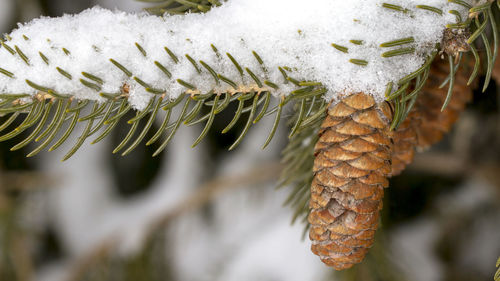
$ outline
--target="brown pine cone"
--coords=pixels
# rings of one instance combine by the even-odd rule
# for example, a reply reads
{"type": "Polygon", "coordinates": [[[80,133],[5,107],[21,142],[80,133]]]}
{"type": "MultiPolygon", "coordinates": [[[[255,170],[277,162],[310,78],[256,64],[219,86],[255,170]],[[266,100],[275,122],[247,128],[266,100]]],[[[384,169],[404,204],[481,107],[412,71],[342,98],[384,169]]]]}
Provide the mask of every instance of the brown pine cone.
{"type": "Polygon", "coordinates": [[[492,72],[492,76],[496,83],[498,88],[500,81],[500,59],[496,59],[494,67],[492,72]]]}
{"type": "MultiPolygon", "coordinates": [[[[433,63],[429,77],[429,80],[419,96],[417,100],[416,109],[420,114],[421,122],[417,129],[417,134],[418,138],[417,145],[418,149],[425,149],[437,142],[441,140],[444,134],[450,131],[453,125],[458,119],[459,115],[464,109],[466,105],[472,98],[472,91],[471,87],[467,86],[468,76],[470,72],[466,71],[462,68],[456,73],[455,82],[452,99],[446,109],[441,112],[442,105],[445,101],[447,93],[447,86],[439,90],[439,85],[446,79],[449,73],[449,66],[447,62],[438,59],[433,63]]],[[[465,62],[463,65],[467,65],[465,62]]]]}
{"type": "Polygon", "coordinates": [[[397,130],[393,132],[392,136],[394,144],[393,144],[392,167],[390,177],[395,176],[400,174],[413,160],[415,153],[415,148],[417,144],[418,139],[417,134],[417,129],[421,121],[421,117],[419,117],[417,111],[413,110],[406,119],[400,126],[397,130]]]}
{"type": "Polygon", "coordinates": [[[445,111],[441,112],[441,109],[445,101],[447,95],[448,87],[439,89],[439,85],[446,79],[449,73],[449,66],[447,61],[436,59],[433,64],[430,71],[429,79],[419,95],[412,111],[404,122],[393,134],[394,146],[394,153],[392,161],[392,169],[391,176],[398,175],[404,170],[406,166],[412,162],[415,148],[423,150],[440,141],[443,137],[445,133],[449,132],[463,110],[472,97],[472,91],[471,87],[467,86],[468,77],[472,61],[465,62],[456,74],[453,95],[449,104],[445,111]]]}
{"type": "Polygon", "coordinates": [[[389,129],[392,118],[392,113],[387,103],[376,104],[371,96],[359,93],[347,97],[337,104],[329,108],[328,114],[321,127],[319,140],[315,147],[314,177],[311,187],[310,214],[308,218],[311,225],[310,236],[312,243],[312,252],[319,256],[324,263],[338,270],[349,268],[362,261],[374,240],[374,235],[378,225],[379,211],[382,207],[383,189],[388,186],[387,177],[391,171],[391,152],[392,146],[389,129]]]}

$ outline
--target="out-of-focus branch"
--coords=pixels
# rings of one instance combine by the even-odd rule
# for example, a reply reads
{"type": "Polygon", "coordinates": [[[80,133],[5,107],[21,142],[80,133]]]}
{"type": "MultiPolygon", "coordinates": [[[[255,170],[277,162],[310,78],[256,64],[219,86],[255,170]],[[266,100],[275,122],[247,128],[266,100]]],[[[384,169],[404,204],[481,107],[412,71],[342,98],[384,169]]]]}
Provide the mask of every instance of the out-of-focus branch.
{"type": "Polygon", "coordinates": [[[150,235],[168,224],[171,220],[189,212],[200,208],[226,191],[233,190],[240,187],[248,186],[276,179],[279,177],[282,168],[282,164],[272,163],[268,163],[243,172],[241,174],[224,176],[214,179],[205,183],[198,188],[194,194],[178,204],[175,208],[171,209],[169,212],[159,216],[151,222],[148,232],[150,235]]]}
{"type": "Polygon", "coordinates": [[[433,152],[429,152],[422,154],[416,156],[413,163],[408,168],[412,171],[443,175],[444,176],[452,177],[469,176],[474,175],[479,177],[500,188],[500,167],[499,163],[494,163],[472,164],[470,161],[453,153],[433,152]]]}
{"type": "Polygon", "coordinates": [[[27,238],[23,235],[15,237],[10,241],[9,249],[11,253],[11,257],[18,280],[25,281],[32,280],[33,276],[33,272],[34,267],[33,262],[30,256],[29,248],[27,244],[27,238]]]}
{"type": "Polygon", "coordinates": [[[469,167],[467,162],[464,158],[457,155],[453,153],[437,152],[429,152],[425,153],[416,155],[414,161],[407,169],[421,172],[432,173],[449,176],[456,176],[464,173],[469,167]]]}
{"type": "MultiPolygon", "coordinates": [[[[192,194],[164,213],[161,213],[150,221],[145,239],[147,241],[152,235],[166,226],[172,220],[192,211],[194,211],[204,206],[225,192],[237,190],[236,189],[274,180],[278,178],[282,169],[282,164],[272,162],[259,165],[250,170],[246,170],[238,174],[220,176],[203,184],[195,190],[192,194]]],[[[102,260],[108,257],[118,245],[114,235],[112,237],[108,237],[76,261],[73,267],[70,271],[68,280],[79,280],[82,275],[93,265],[99,263],[98,260],[102,260]]]]}
{"type": "Polygon", "coordinates": [[[112,254],[112,250],[116,245],[116,239],[113,237],[109,237],[100,242],[97,246],[93,248],[84,255],[74,263],[69,272],[67,280],[74,281],[81,280],[84,275],[89,268],[98,264],[104,260],[112,254]]]}
{"type": "Polygon", "coordinates": [[[53,186],[57,178],[40,172],[33,172],[21,171],[17,172],[13,171],[2,171],[0,177],[0,191],[13,190],[29,190],[37,188],[44,186],[48,187],[53,186]]]}

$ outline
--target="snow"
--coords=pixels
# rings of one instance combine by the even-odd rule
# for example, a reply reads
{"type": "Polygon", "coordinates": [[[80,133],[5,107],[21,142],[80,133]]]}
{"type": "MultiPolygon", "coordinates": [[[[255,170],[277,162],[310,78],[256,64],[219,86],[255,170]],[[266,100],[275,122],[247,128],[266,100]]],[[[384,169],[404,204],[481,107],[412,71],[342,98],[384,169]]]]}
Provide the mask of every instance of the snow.
{"type": "Polygon", "coordinates": [[[372,95],[379,101],[383,101],[386,84],[395,82],[419,68],[441,39],[445,25],[456,21],[455,16],[447,12],[454,9],[466,16],[466,11],[462,6],[443,0],[395,0],[389,2],[410,10],[405,13],[382,7],[382,1],[364,0],[313,0],[304,5],[302,0],[233,0],[207,13],[158,17],[145,14],[132,14],[95,7],[76,15],[68,15],[58,18],[40,18],[20,26],[10,34],[12,40],[5,43],[13,48],[17,46],[29,59],[29,65],[22,60],[20,55],[12,55],[4,48],[0,48],[0,67],[15,74],[14,79],[0,73],[0,93],[37,93],[26,83],[26,79],[62,94],[81,99],[103,100],[97,92],[120,93],[122,85],[130,85],[129,99],[133,107],[142,110],[153,95],[110,62],[111,58],[123,65],[136,76],[154,88],[165,92],[167,97],[174,98],[188,90],[176,81],[180,79],[196,86],[202,93],[215,89],[218,93],[228,91],[233,87],[223,82],[217,85],[214,78],[198,61],[203,60],[217,72],[239,84],[255,85],[248,73],[242,77],[225,53],[230,53],[243,68],[247,67],[263,81],[267,80],[279,85],[280,89],[271,91],[276,95],[288,95],[293,86],[284,84],[284,78],[277,67],[286,66],[292,70],[289,75],[299,80],[320,81],[329,91],[324,98],[334,101],[344,94],[361,91],[372,95]],[[416,41],[402,47],[415,47],[416,53],[382,59],[381,54],[393,49],[380,47],[381,43],[412,36],[416,41]],[[91,73],[104,81],[99,91],[84,86],[79,79],[94,82],[82,76],[82,72],[91,73]],[[415,7],[425,5],[441,8],[443,15],[415,7]],[[168,78],[155,64],[157,60],[171,72],[174,77],[168,78]],[[168,47],[181,60],[176,65],[163,48],[168,47]],[[264,61],[266,73],[251,52],[257,52],[264,61]],[[367,60],[368,66],[362,66],[350,63],[350,59],[367,60]],[[202,74],[186,59],[186,54],[195,59],[202,74]],[[348,47],[348,54],[332,47],[332,43],[348,47]],[[72,76],[71,80],[60,74],[55,67],[63,69],[72,76]],[[143,56],[134,43],[139,43],[148,55],[143,56]],[[50,60],[48,65],[41,59],[40,51],[50,60]],[[222,59],[211,49],[211,44],[217,47],[222,59]],[[349,40],[363,40],[363,45],[352,44],[349,40]],[[70,54],[66,55],[61,48],[69,50],[70,54]]]}

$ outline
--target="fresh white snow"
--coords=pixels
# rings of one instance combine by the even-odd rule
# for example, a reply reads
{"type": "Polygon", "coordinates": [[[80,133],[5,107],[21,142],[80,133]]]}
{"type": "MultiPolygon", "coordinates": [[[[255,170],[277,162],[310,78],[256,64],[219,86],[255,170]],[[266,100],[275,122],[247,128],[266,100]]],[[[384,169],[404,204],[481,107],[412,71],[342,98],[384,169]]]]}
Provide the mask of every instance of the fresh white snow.
{"type": "Polygon", "coordinates": [[[395,82],[419,68],[441,40],[445,26],[457,20],[448,10],[458,10],[466,17],[466,11],[462,6],[443,0],[399,0],[385,1],[409,10],[405,13],[382,7],[383,1],[363,0],[316,0],[306,2],[299,0],[231,0],[222,6],[213,9],[209,13],[159,17],[145,14],[131,14],[94,7],[77,15],[68,15],[58,18],[40,18],[18,27],[10,35],[13,39],[5,43],[12,48],[18,47],[29,60],[29,65],[22,60],[19,54],[12,55],[5,47],[0,48],[0,67],[14,74],[14,79],[0,73],[0,93],[34,93],[38,92],[26,83],[26,79],[60,93],[82,99],[102,100],[98,92],[118,93],[124,84],[130,85],[129,100],[133,107],[142,110],[152,96],[146,89],[111,63],[109,59],[114,59],[151,87],[165,91],[168,98],[175,98],[188,89],[176,81],[180,79],[196,86],[203,94],[213,89],[221,92],[233,88],[225,82],[217,84],[209,71],[200,64],[201,59],[219,73],[238,83],[255,84],[247,73],[242,77],[225,53],[230,53],[243,68],[247,67],[263,81],[267,80],[281,86],[272,92],[276,95],[287,95],[294,88],[291,83],[284,85],[284,78],[278,68],[285,66],[294,71],[288,75],[299,80],[320,81],[329,91],[324,97],[332,101],[346,93],[363,92],[371,94],[379,101],[383,101],[386,84],[395,82]],[[415,42],[401,47],[415,47],[417,53],[382,59],[382,53],[399,47],[381,48],[380,43],[413,36],[415,42]],[[83,85],[80,79],[95,83],[82,75],[82,71],[92,74],[104,80],[101,90],[97,91],[83,85]],[[443,11],[442,15],[415,6],[426,5],[436,7],[443,11]],[[157,60],[173,74],[171,79],[154,64],[157,60]],[[163,47],[167,47],[181,60],[176,65],[163,47]],[[251,52],[257,52],[264,61],[267,74],[251,52]],[[368,66],[362,66],[351,63],[350,59],[367,60],[368,66]],[[332,43],[348,47],[348,54],[332,47],[332,43]],[[201,76],[187,58],[186,54],[196,60],[201,76]],[[72,75],[71,80],[59,73],[57,67],[72,75]],[[135,43],[139,43],[148,55],[141,54],[135,43]],[[211,44],[217,47],[222,59],[211,49],[211,44]],[[352,44],[349,40],[363,40],[363,45],[352,44]],[[43,53],[49,60],[48,66],[38,53],[43,53]],[[70,54],[66,55],[62,48],[69,50],[70,54]]]}

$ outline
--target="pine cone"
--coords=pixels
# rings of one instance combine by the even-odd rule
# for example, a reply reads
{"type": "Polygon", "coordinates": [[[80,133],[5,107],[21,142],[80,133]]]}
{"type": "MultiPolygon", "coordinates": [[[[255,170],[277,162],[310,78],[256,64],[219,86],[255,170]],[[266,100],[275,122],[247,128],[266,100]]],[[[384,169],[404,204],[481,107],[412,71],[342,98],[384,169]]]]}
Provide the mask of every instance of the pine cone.
{"type": "Polygon", "coordinates": [[[362,93],[358,93],[347,97],[334,106],[329,108],[328,114],[321,127],[319,140],[315,148],[314,177],[311,187],[310,214],[308,218],[311,225],[310,236],[312,243],[312,252],[319,256],[324,263],[338,270],[349,268],[355,264],[361,262],[374,241],[374,235],[378,225],[379,211],[382,207],[383,189],[388,186],[387,177],[391,171],[391,151],[392,147],[389,129],[392,118],[391,110],[387,103],[376,104],[373,98],[362,93]]]}
{"type": "Polygon", "coordinates": [[[414,154],[414,147],[423,150],[440,141],[443,137],[445,133],[449,132],[463,110],[472,97],[472,89],[467,85],[469,69],[471,66],[472,61],[466,61],[456,74],[452,98],[447,108],[442,113],[441,109],[445,101],[447,94],[448,87],[439,88],[440,84],[446,79],[449,73],[449,66],[446,61],[437,59],[433,64],[430,71],[429,79],[420,94],[412,111],[404,122],[393,134],[394,146],[394,153],[392,161],[392,169],[391,176],[398,175],[404,170],[406,166],[412,162],[414,154]]]}
{"type": "Polygon", "coordinates": [[[447,92],[447,86],[439,90],[439,85],[446,79],[449,73],[449,65],[443,60],[436,60],[432,66],[428,82],[417,100],[416,109],[421,115],[421,122],[417,129],[418,141],[416,146],[420,149],[425,149],[437,142],[440,141],[445,133],[449,132],[468,102],[472,99],[472,89],[467,86],[468,77],[468,73],[462,69],[456,73],[455,82],[452,99],[446,109],[441,112],[442,106],[446,98],[447,92]]]}
{"type": "Polygon", "coordinates": [[[497,59],[495,62],[494,68],[493,69],[492,76],[496,83],[498,88],[500,81],[500,59],[497,59]]]}
{"type": "Polygon", "coordinates": [[[393,134],[392,136],[394,144],[393,146],[392,165],[390,177],[395,176],[400,174],[413,160],[418,140],[417,131],[422,119],[417,111],[413,110],[407,118],[393,134]]]}

